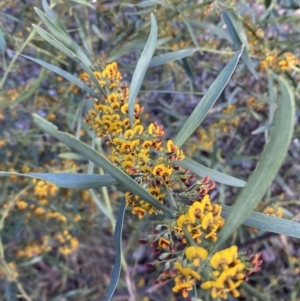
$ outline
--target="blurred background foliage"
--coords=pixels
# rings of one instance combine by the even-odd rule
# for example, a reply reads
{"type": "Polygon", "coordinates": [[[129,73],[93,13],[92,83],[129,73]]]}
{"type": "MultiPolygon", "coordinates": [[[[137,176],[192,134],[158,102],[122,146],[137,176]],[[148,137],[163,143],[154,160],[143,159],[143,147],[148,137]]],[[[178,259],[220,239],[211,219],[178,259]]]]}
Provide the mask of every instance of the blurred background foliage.
{"type": "MultiPolygon", "coordinates": [[[[296,101],[295,132],[286,160],[257,210],[264,213],[299,221],[300,188],[299,93],[299,45],[300,1],[116,1],[52,0],[51,5],[61,23],[99,69],[108,62],[117,61],[125,82],[130,82],[136,63],[149,35],[150,25],[150,12],[154,13],[158,26],[158,41],[154,56],[174,51],[193,49],[192,54],[179,60],[151,67],[147,73],[139,95],[139,103],[144,106],[144,123],[157,121],[165,127],[167,138],[172,137],[188,117],[241,42],[246,46],[249,60],[239,63],[229,83],[200,127],[183,147],[186,156],[206,166],[246,181],[255,168],[272,124],[278,90],[274,84],[274,74],[284,74],[292,85],[296,101]],[[238,40],[230,29],[230,23],[238,34],[238,40]]],[[[117,213],[123,189],[113,186],[108,189],[84,190],[69,190],[41,180],[22,177],[1,177],[0,260],[0,300],[104,300],[115,255],[113,237],[114,218],[101,210],[100,203],[109,198],[111,213],[117,213]],[[20,287],[24,294],[19,298],[20,287]]],[[[73,134],[86,143],[91,144],[92,132],[82,120],[92,104],[81,90],[56,74],[23,57],[21,53],[48,62],[78,77],[82,74],[81,68],[62,53],[41,38],[32,27],[32,23],[42,25],[33,7],[42,8],[40,0],[21,0],[0,2],[0,52],[1,56],[0,75],[0,170],[14,172],[55,172],[86,173],[90,167],[87,161],[53,138],[39,130],[33,123],[31,114],[35,112],[53,122],[59,129],[73,134]]],[[[244,250],[261,251],[264,262],[261,272],[250,279],[250,284],[267,294],[271,300],[298,300],[300,284],[299,240],[241,226],[231,241],[244,250]]],[[[179,301],[181,296],[174,296],[168,283],[154,288],[151,284],[156,274],[143,265],[154,258],[146,245],[137,246],[138,238],[146,235],[159,217],[145,217],[142,221],[127,213],[125,217],[123,232],[124,268],[114,300],[161,300],[162,296],[179,301]]],[[[230,206],[235,201],[239,188],[218,184],[211,194],[211,199],[230,206]]],[[[105,146],[98,140],[96,147],[105,153],[105,146]]],[[[253,300],[251,296],[240,300],[253,300]]]]}

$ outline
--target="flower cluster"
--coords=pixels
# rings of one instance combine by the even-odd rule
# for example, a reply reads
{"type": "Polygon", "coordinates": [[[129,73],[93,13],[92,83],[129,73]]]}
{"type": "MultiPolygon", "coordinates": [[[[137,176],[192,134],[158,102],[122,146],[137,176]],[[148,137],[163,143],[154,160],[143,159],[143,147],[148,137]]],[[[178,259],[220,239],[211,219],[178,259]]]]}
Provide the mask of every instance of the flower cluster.
{"type": "Polygon", "coordinates": [[[236,289],[241,285],[243,281],[247,280],[246,276],[250,274],[259,270],[262,263],[262,261],[259,254],[250,258],[250,260],[246,257],[239,254],[237,246],[230,246],[232,247],[217,252],[211,257],[210,262],[210,266],[212,269],[212,275],[215,280],[209,280],[201,284],[201,289],[211,289],[211,296],[214,298],[221,297],[219,298],[227,299],[227,294],[229,293],[236,298],[240,296],[240,292],[236,289]]]}
{"type": "MultiPolygon", "coordinates": [[[[134,123],[132,129],[128,116],[128,103],[129,89],[126,84],[121,84],[120,81],[122,77],[115,62],[107,65],[102,72],[99,71],[93,72],[100,84],[107,92],[107,96],[103,96],[103,100],[95,99],[94,104],[94,108],[88,112],[85,120],[100,138],[106,136],[110,139],[106,142],[112,149],[111,153],[109,157],[110,161],[130,175],[136,175],[135,179],[139,184],[144,186],[159,202],[163,203],[166,194],[165,187],[170,187],[175,181],[176,176],[175,171],[179,169],[173,161],[185,159],[183,152],[170,140],[164,145],[161,137],[165,135],[163,127],[156,122],[152,123],[146,128],[141,124],[140,113],[144,110],[139,104],[135,104],[134,113],[134,123]],[[149,153],[157,153],[156,158],[151,157],[149,153]]],[[[127,205],[132,207],[132,213],[138,215],[141,219],[145,213],[156,214],[160,211],[132,193],[128,191],[125,195],[127,205]]],[[[82,73],[80,78],[91,85],[88,74],[82,73]]]]}
{"type": "Polygon", "coordinates": [[[277,53],[267,55],[265,59],[261,61],[260,66],[260,70],[263,71],[268,68],[271,69],[280,70],[281,72],[292,71],[298,64],[299,66],[299,60],[294,54],[290,52],[287,52],[283,54],[279,56],[278,57],[277,53]]]}
{"type": "Polygon", "coordinates": [[[18,258],[26,258],[30,259],[34,257],[42,254],[51,250],[50,241],[49,236],[46,236],[46,235],[42,237],[39,242],[32,241],[34,242],[29,243],[23,248],[17,251],[16,256],[18,258]]]}
{"type": "MultiPolygon", "coordinates": [[[[180,292],[184,297],[188,297],[188,292],[195,284],[203,279],[202,288],[211,290],[212,297],[227,297],[227,293],[238,296],[237,287],[245,280],[248,266],[240,257],[236,246],[218,252],[212,255],[209,266],[209,251],[213,243],[217,241],[218,233],[224,224],[224,220],[221,215],[222,205],[212,204],[208,192],[215,187],[215,183],[210,181],[209,176],[202,179],[197,179],[195,174],[176,165],[176,161],[184,160],[185,156],[182,151],[170,139],[164,143],[163,138],[165,134],[163,127],[155,122],[146,127],[141,124],[140,113],[144,110],[139,104],[135,105],[133,126],[131,126],[128,116],[128,100],[129,90],[126,85],[119,83],[122,77],[115,62],[107,65],[102,72],[96,70],[94,74],[107,95],[101,99],[95,98],[93,109],[88,112],[85,120],[98,136],[108,138],[106,144],[111,147],[111,152],[108,156],[111,162],[128,174],[133,175],[136,182],[143,187],[161,203],[168,202],[174,213],[174,218],[168,223],[157,225],[151,234],[145,239],[140,239],[140,243],[149,243],[158,259],[146,265],[153,268],[163,264],[163,271],[154,283],[161,284],[171,279],[175,280],[174,292],[180,292]]],[[[141,218],[146,214],[156,214],[160,211],[128,190],[125,194],[127,206],[132,207],[132,212],[141,218]]],[[[82,73],[80,77],[89,85],[93,85],[88,74],[82,73]]],[[[223,113],[230,115],[235,111],[235,106],[230,106],[223,113]]],[[[250,269],[254,269],[250,264],[250,269]]]]}
{"type": "Polygon", "coordinates": [[[77,250],[79,246],[79,242],[77,238],[71,235],[68,230],[65,230],[61,233],[57,233],[55,237],[55,238],[61,245],[58,249],[60,254],[64,255],[68,255],[72,253],[77,250]]]}

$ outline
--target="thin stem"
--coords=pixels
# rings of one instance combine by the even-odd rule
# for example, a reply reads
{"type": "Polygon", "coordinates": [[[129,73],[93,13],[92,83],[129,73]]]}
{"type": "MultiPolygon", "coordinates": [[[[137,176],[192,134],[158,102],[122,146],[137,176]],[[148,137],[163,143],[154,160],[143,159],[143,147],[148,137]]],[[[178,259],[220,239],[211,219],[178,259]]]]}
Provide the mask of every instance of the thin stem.
{"type": "Polygon", "coordinates": [[[15,55],[9,65],[0,83],[0,88],[2,88],[4,83],[5,82],[8,75],[13,67],[14,64],[18,57],[30,41],[34,36],[36,33],[36,31],[34,29],[29,35],[21,47],[15,54],[15,55]]]}

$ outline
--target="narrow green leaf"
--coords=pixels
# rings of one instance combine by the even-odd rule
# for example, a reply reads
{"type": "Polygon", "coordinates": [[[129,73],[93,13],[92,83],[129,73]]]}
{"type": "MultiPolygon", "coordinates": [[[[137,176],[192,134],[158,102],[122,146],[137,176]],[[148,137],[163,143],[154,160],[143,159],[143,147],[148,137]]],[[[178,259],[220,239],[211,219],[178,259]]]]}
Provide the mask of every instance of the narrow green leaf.
{"type": "Polygon", "coordinates": [[[3,55],[6,49],[6,43],[4,35],[0,27],[0,54],[2,51],[3,55]]]}
{"type": "Polygon", "coordinates": [[[78,140],[70,134],[64,132],[58,131],[56,126],[46,120],[38,115],[34,113],[32,114],[34,121],[40,128],[60,141],[71,148],[76,152],[80,154],[85,158],[93,162],[104,170],[108,173],[119,182],[123,184],[127,189],[137,195],[145,201],[150,204],[156,208],[161,210],[169,216],[173,216],[172,211],[163,205],[154,198],[149,192],[144,189],[139,185],[130,177],[120,169],[115,166],[95,150],[90,147],[84,143],[78,140]]]}
{"type": "Polygon", "coordinates": [[[87,33],[85,29],[80,20],[75,12],[73,12],[74,17],[76,21],[77,25],[78,32],[80,36],[81,40],[86,51],[90,57],[93,55],[93,51],[92,46],[90,42],[90,38],[87,33]]]}
{"type": "Polygon", "coordinates": [[[32,24],[32,25],[37,32],[48,42],[56,48],[58,49],[64,53],[76,62],[89,74],[91,78],[94,82],[99,90],[105,95],[105,92],[99,83],[98,79],[95,76],[91,69],[73,52],[54,37],[40,27],[34,24],[32,24]]]}
{"type": "Polygon", "coordinates": [[[108,186],[117,184],[117,182],[114,178],[109,175],[80,174],[62,173],[28,173],[26,174],[10,172],[0,172],[0,176],[13,176],[11,175],[33,178],[37,178],[43,180],[48,181],[58,186],[58,187],[74,189],[82,189],[99,188],[104,186],[108,186]]]}
{"type": "Polygon", "coordinates": [[[268,83],[269,101],[269,123],[272,123],[273,121],[275,109],[275,98],[274,83],[273,79],[272,72],[268,70],[267,72],[268,78],[268,83]]]}
{"type": "Polygon", "coordinates": [[[212,169],[206,167],[190,159],[186,158],[184,160],[180,161],[174,161],[179,167],[190,169],[191,172],[196,174],[201,177],[209,176],[211,180],[220,183],[231,186],[238,187],[244,187],[246,183],[245,181],[241,180],[225,174],[212,169]]]}
{"type": "Polygon", "coordinates": [[[210,31],[214,34],[222,38],[224,38],[227,40],[229,40],[229,37],[227,33],[222,29],[217,26],[210,23],[203,22],[194,20],[192,20],[188,22],[190,23],[190,24],[195,26],[198,27],[206,29],[210,31]]]}
{"type": "Polygon", "coordinates": [[[90,191],[92,197],[94,202],[98,208],[105,216],[109,218],[109,219],[114,221],[115,219],[113,215],[108,209],[104,203],[99,199],[96,193],[93,189],[88,190],[90,191]]]}
{"type": "Polygon", "coordinates": [[[251,132],[252,135],[256,135],[264,132],[272,128],[273,127],[273,123],[268,123],[266,124],[262,126],[261,126],[255,130],[251,132]]]}
{"type": "Polygon", "coordinates": [[[174,141],[175,145],[180,147],[190,136],[196,129],[198,127],[222,92],[227,84],[236,67],[244,48],[242,47],[233,57],[221,72],[201,100],[185,123],[181,128],[178,133],[174,141]]]}
{"type": "Polygon", "coordinates": [[[120,4],[122,5],[132,7],[150,7],[157,3],[157,1],[155,0],[143,0],[145,1],[141,1],[137,4],[125,3],[120,4]]]}
{"type": "MultiPolygon", "coordinates": [[[[221,14],[225,24],[226,24],[229,34],[235,46],[239,49],[242,45],[243,44],[237,31],[233,23],[233,20],[231,19],[226,11],[221,11],[221,14]]],[[[257,74],[255,70],[252,62],[250,58],[246,48],[245,48],[242,54],[242,58],[244,62],[249,70],[257,80],[258,77],[257,74]]]]}
{"type": "Polygon", "coordinates": [[[185,49],[173,52],[162,54],[158,56],[153,57],[149,65],[149,67],[151,67],[161,65],[166,63],[184,58],[192,54],[198,50],[200,50],[197,48],[192,48],[188,49],[185,49]]]}
{"type": "Polygon", "coordinates": [[[125,212],[126,206],[126,201],[124,197],[123,199],[118,213],[117,220],[114,235],[114,240],[116,248],[116,257],[115,264],[112,271],[111,279],[106,298],[105,301],[110,301],[113,295],[118,283],[120,275],[121,270],[122,248],[122,231],[125,212]]]}
{"type": "Polygon", "coordinates": [[[93,29],[94,33],[96,33],[98,37],[104,41],[107,41],[108,39],[108,38],[105,34],[101,32],[99,28],[94,24],[92,24],[91,28],[93,29]]]}
{"type": "Polygon", "coordinates": [[[116,60],[123,55],[128,54],[126,53],[132,52],[136,50],[142,49],[145,44],[146,40],[146,38],[144,37],[138,37],[130,41],[126,44],[122,45],[122,47],[118,47],[110,53],[108,57],[108,61],[111,62],[116,60]]]}
{"type": "MultiPolygon", "coordinates": [[[[298,222],[272,216],[270,216],[260,212],[256,212],[252,211],[248,217],[244,220],[242,224],[247,226],[256,228],[265,231],[286,235],[293,237],[300,238],[300,223],[298,222]]],[[[229,223],[228,217],[233,209],[232,206],[222,205],[222,215],[229,223]]]]}
{"type": "Polygon", "coordinates": [[[80,160],[85,160],[85,158],[78,154],[73,152],[64,152],[66,153],[61,153],[57,156],[60,158],[65,159],[80,160]]]}
{"type": "Polygon", "coordinates": [[[73,52],[54,37],[43,29],[37,25],[33,24],[32,25],[33,27],[39,34],[41,36],[48,42],[56,48],[68,56],[73,59],[76,59],[77,57],[75,53],[73,52]]]}
{"type": "Polygon", "coordinates": [[[180,13],[182,17],[182,19],[185,24],[190,35],[195,47],[199,49],[200,49],[200,46],[194,33],[193,29],[187,19],[182,9],[181,11],[180,8],[176,7],[172,5],[178,13],[180,13]]]}
{"type": "Polygon", "coordinates": [[[87,6],[95,10],[96,8],[89,2],[85,0],[70,0],[73,2],[77,3],[81,5],[87,6]]]}
{"type": "Polygon", "coordinates": [[[35,7],[34,9],[39,16],[40,18],[53,35],[55,37],[68,48],[73,51],[76,55],[84,64],[90,68],[93,68],[93,64],[84,52],[72,39],[69,35],[51,21],[47,15],[42,12],[42,11],[35,7]]]}
{"type": "Polygon", "coordinates": [[[52,9],[49,6],[47,2],[47,0],[42,0],[42,4],[43,10],[44,10],[46,14],[49,18],[57,27],[62,29],[64,31],[66,30],[63,24],[52,9]]]}
{"type": "Polygon", "coordinates": [[[144,79],[145,74],[148,68],[150,63],[156,46],[157,38],[157,25],[156,20],[153,14],[151,14],[151,30],[147,42],[143,51],[137,63],[136,69],[135,69],[130,86],[130,91],[128,101],[128,111],[131,127],[133,127],[134,119],[134,110],[136,98],[139,92],[141,86],[144,79]]]}
{"type": "Polygon", "coordinates": [[[73,83],[88,93],[93,96],[98,97],[98,94],[96,93],[89,87],[78,78],[62,69],[51,64],[47,63],[43,61],[29,56],[23,55],[22,56],[37,63],[42,66],[43,66],[52,71],[56,73],[69,81],[73,83]]]}
{"type": "Polygon", "coordinates": [[[250,177],[234,205],[228,217],[227,221],[219,234],[218,240],[213,248],[214,251],[222,245],[229,237],[246,219],[254,208],[258,205],[272,181],[275,177],[286,155],[291,139],[293,132],[295,111],[293,94],[286,79],[279,77],[279,83],[280,95],[278,101],[278,107],[274,119],[274,126],[271,132],[269,141],[266,145],[259,162],[255,170],[250,177]]]}
{"type": "MultiPolygon", "coordinates": [[[[121,47],[118,47],[111,52],[108,57],[108,61],[111,62],[116,60],[122,56],[130,52],[132,52],[143,48],[146,42],[147,41],[145,37],[142,37],[140,36],[129,42],[121,47]]],[[[173,38],[163,38],[157,40],[157,46],[160,46],[170,41],[173,38]]]]}
{"type": "MultiPolygon", "coordinates": [[[[186,74],[192,83],[196,80],[195,79],[193,72],[190,67],[189,62],[188,64],[187,58],[183,58],[182,61],[182,67],[184,70],[186,74]]],[[[191,94],[191,91],[189,91],[189,94],[191,94]]]]}

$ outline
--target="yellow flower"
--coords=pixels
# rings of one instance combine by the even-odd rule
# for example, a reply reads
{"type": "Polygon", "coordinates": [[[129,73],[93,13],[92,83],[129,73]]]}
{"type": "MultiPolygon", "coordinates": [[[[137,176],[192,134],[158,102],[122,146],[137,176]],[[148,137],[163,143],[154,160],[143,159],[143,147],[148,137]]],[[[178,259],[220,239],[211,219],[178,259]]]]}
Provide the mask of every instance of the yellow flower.
{"type": "Polygon", "coordinates": [[[140,144],[140,140],[138,139],[136,139],[130,142],[130,148],[131,150],[135,150],[139,145],[140,144]]]}
{"type": "Polygon", "coordinates": [[[109,94],[107,98],[108,102],[113,103],[118,101],[118,95],[116,93],[113,93],[109,94]]]}
{"type": "Polygon", "coordinates": [[[123,161],[122,164],[121,163],[123,169],[131,168],[134,167],[134,163],[131,161],[123,161]]]}
{"type": "Polygon", "coordinates": [[[150,135],[153,135],[155,128],[156,130],[156,125],[155,127],[154,123],[151,123],[148,127],[148,131],[150,135]]]}
{"type": "Polygon", "coordinates": [[[201,226],[202,224],[202,228],[209,231],[205,238],[211,238],[215,236],[215,238],[213,238],[214,242],[216,240],[216,232],[219,226],[218,227],[218,223],[215,223],[215,221],[213,217],[213,213],[211,212],[210,212],[203,216],[201,226]]]}
{"type": "Polygon", "coordinates": [[[129,118],[125,118],[122,123],[125,128],[129,128],[130,126],[130,122],[129,118]]]}
{"type": "Polygon", "coordinates": [[[173,170],[174,169],[170,166],[165,166],[165,175],[171,175],[173,170]]]}
{"type": "Polygon", "coordinates": [[[185,254],[188,259],[192,261],[195,267],[199,267],[201,262],[201,261],[205,260],[208,256],[208,254],[207,250],[201,247],[197,246],[190,246],[185,250],[185,254]]]}
{"type": "Polygon", "coordinates": [[[120,152],[121,154],[128,153],[130,152],[131,145],[130,147],[130,142],[123,142],[121,145],[120,150],[120,152]]]}
{"type": "Polygon", "coordinates": [[[195,201],[189,208],[188,213],[191,218],[195,218],[196,217],[201,219],[203,217],[203,213],[204,211],[207,199],[206,196],[200,201],[195,201]]]}
{"type": "Polygon", "coordinates": [[[215,269],[219,268],[217,267],[222,267],[222,269],[228,268],[228,267],[238,256],[238,250],[237,246],[231,246],[231,247],[220,251],[215,253],[211,258],[210,263],[211,267],[212,267],[215,269]]]}
{"type": "Polygon", "coordinates": [[[79,77],[81,79],[79,80],[87,81],[90,77],[88,73],[84,72],[82,72],[79,77]]]}
{"type": "Polygon", "coordinates": [[[195,279],[192,279],[188,280],[184,279],[181,275],[177,276],[176,275],[175,281],[175,285],[172,289],[172,291],[176,293],[180,291],[182,291],[182,296],[185,298],[189,297],[188,296],[188,291],[192,290],[193,288],[194,282],[195,284],[195,279]]]}
{"type": "Polygon", "coordinates": [[[138,216],[140,219],[143,218],[144,215],[146,211],[144,208],[140,207],[134,207],[132,211],[132,215],[133,214],[139,215],[138,216]]]}
{"type": "Polygon", "coordinates": [[[93,73],[98,80],[99,80],[103,77],[102,76],[101,72],[97,71],[94,71],[93,73]]]}
{"type": "Polygon", "coordinates": [[[160,237],[158,242],[158,246],[163,249],[164,249],[168,248],[171,242],[165,238],[164,237],[160,237]]]}
{"type": "Polygon", "coordinates": [[[242,283],[245,276],[242,272],[244,270],[245,266],[245,265],[241,263],[231,268],[229,268],[223,271],[219,277],[214,281],[208,281],[204,282],[201,286],[202,289],[211,289],[211,295],[214,299],[218,297],[226,299],[227,297],[227,293],[229,292],[235,297],[237,297],[241,294],[235,289],[242,283]]]}
{"type": "Polygon", "coordinates": [[[146,165],[144,166],[142,166],[140,170],[141,170],[141,173],[142,171],[145,175],[149,174],[152,174],[152,168],[146,165]]]}
{"type": "Polygon", "coordinates": [[[182,229],[183,226],[186,226],[189,232],[191,231],[191,224],[194,224],[195,222],[195,216],[194,218],[192,217],[188,214],[182,214],[182,215],[178,217],[177,222],[176,222],[178,227],[182,229]]]}
{"type": "Polygon", "coordinates": [[[149,193],[155,196],[157,196],[160,192],[160,188],[158,187],[150,187],[148,190],[149,193]]]}
{"type": "Polygon", "coordinates": [[[149,150],[152,145],[153,145],[153,141],[149,140],[147,140],[143,142],[142,147],[145,149],[149,150]]]}
{"type": "Polygon", "coordinates": [[[124,136],[125,139],[132,139],[135,133],[133,130],[129,129],[130,130],[125,131],[124,136]]]}
{"type": "Polygon", "coordinates": [[[129,155],[124,155],[123,157],[125,162],[126,161],[130,161],[134,162],[135,161],[135,157],[131,154],[127,154],[129,155]]]}
{"type": "Polygon", "coordinates": [[[144,131],[144,127],[141,125],[136,125],[133,130],[135,134],[142,135],[143,131],[144,131]]]}
{"type": "Polygon", "coordinates": [[[125,103],[121,108],[121,112],[124,114],[128,114],[128,103],[125,103]]]}
{"type": "Polygon", "coordinates": [[[143,153],[139,153],[138,156],[138,163],[140,166],[144,166],[149,160],[148,156],[147,155],[143,153]]]}
{"type": "Polygon", "coordinates": [[[164,164],[159,164],[155,166],[152,172],[154,174],[152,175],[163,176],[165,174],[166,170],[166,168],[164,164]]]}
{"type": "Polygon", "coordinates": [[[178,147],[174,145],[174,144],[172,140],[168,140],[167,144],[167,148],[168,152],[172,152],[172,153],[177,151],[178,149],[178,147]]]}
{"type": "Polygon", "coordinates": [[[181,274],[186,277],[190,277],[194,278],[198,280],[201,280],[201,278],[200,274],[190,268],[186,267],[184,267],[177,261],[175,262],[174,263],[174,268],[181,274]]]}

